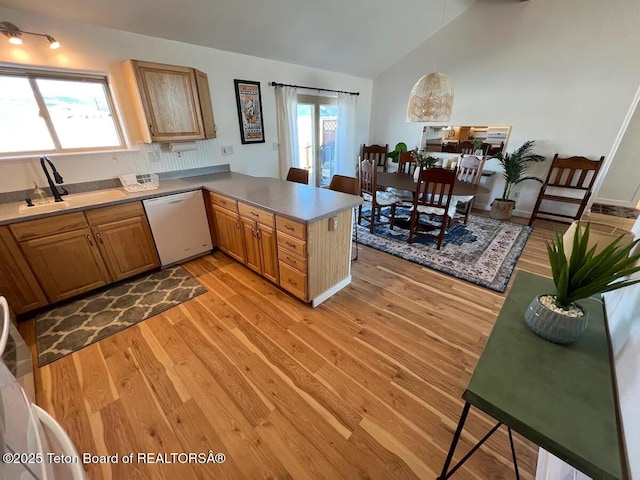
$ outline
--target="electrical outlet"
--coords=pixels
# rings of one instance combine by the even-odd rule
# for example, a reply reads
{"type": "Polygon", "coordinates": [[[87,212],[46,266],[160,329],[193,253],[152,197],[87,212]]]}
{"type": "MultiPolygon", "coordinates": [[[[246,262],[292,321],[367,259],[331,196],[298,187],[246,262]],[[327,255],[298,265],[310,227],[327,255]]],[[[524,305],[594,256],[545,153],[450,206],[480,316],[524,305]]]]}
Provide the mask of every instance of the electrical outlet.
{"type": "Polygon", "coordinates": [[[225,156],[229,155],[228,151],[226,146],[221,146],[220,148],[222,157],[223,156],[225,156]]]}
{"type": "Polygon", "coordinates": [[[518,199],[519,197],[520,192],[519,191],[515,191],[513,195],[514,199],[518,199]]]}
{"type": "Polygon", "coordinates": [[[149,151],[148,152],[148,157],[149,161],[154,162],[160,162],[160,153],[159,146],[156,144],[152,144],[149,151]]]}

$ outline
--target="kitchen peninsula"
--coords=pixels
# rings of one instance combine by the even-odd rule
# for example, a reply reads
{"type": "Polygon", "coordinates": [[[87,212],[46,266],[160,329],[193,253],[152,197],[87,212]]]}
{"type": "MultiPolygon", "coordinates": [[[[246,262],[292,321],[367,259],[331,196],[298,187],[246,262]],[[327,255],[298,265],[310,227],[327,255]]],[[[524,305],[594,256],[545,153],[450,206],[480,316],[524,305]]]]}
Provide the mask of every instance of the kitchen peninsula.
{"type": "MultiPolygon", "coordinates": [[[[202,190],[207,208],[214,246],[302,300],[316,306],[351,282],[350,266],[351,238],[353,208],[363,202],[360,197],[266,177],[255,177],[228,171],[209,173],[205,168],[192,171],[180,172],[181,178],[174,172],[168,178],[162,175],[159,189],[125,194],[119,189],[113,189],[120,194],[111,198],[106,192],[102,201],[95,201],[96,196],[87,195],[87,202],[82,202],[83,194],[77,194],[70,207],[60,210],[30,214],[19,214],[18,203],[0,203],[0,229],[6,229],[3,239],[15,240],[14,247],[30,240],[28,233],[30,225],[40,229],[38,222],[51,222],[55,220],[60,224],[73,215],[78,216],[64,228],[78,229],[87,228],[81,215],[95,216],[96,210],[123,208],[127,204],[140,204],[141,200],[177,193],[202,190]]],[[[40,279],[36,264],[20,261],[21,269],[29,268],[40,279]]],[[[42,306],[44,295],[37,291],[33,296],[41,299],[36,306],[42,306]]],[[[12,252],[19,253],[21,248],[12,248],[12,252]]],[[[50,298],[47,304],[56,301],[50,298]]]]}

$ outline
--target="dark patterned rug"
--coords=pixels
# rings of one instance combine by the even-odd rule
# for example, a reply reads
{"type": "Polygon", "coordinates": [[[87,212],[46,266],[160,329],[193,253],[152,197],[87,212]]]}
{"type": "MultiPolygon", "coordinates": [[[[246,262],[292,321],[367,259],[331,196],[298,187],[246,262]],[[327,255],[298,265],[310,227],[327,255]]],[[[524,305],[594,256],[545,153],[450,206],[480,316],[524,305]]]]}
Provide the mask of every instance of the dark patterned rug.
{"type": "MultiPolygon", "coordinates": [[[[362,244],[469,282],[500,292],[504,292],[514,268],[531,233],[531,227],[497,220],[484,216],[469,215],[468,225],[455,221],[447,230],[441,249],[437,250],[437,240],[423,237],[414,237],[414,244],[407,244],[408,230],[402,226],[408,226],[409,210],[397,207],[396,217],[398,225],[391,231],[387,225],[375,227],[375,234],[370,233],[367,220],[363,219],[362,226],[358,226],[358,243],[362,244]]],[[[365,213],[369,207],[366,203],[364,207],[365,213]]]]}
{"type": "Polygon", "coordinates": [[[635,209],[626,207],[611,205],[594,203],[591,207],[591,212],[596,213],[613,216],[625,218],[635,219],[640,216],[640,210],[635,209]]]}
{"type": "Polygon", "coordinates": [[[56,307],[35,317],[37,350],[39,367],[43,366],[166,310],[208,291],[182,267],[178,266],[132,279],[101,290],[88,296],[56,307]]]}

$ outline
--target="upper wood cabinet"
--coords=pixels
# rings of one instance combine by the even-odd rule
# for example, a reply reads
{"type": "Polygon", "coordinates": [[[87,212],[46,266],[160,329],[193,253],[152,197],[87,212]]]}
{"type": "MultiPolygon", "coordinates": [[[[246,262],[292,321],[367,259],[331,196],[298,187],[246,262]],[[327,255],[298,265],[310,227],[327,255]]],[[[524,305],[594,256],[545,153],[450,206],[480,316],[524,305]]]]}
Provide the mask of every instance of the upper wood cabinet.
{"type": "Polygon", "coordinates": [[[18,314],[23,313],[48,304],[47,299],[32,271],[26,261],[17,243],[6,226],[0,226],[0,295],[6,298],[11,308],[18,314]]]}
{"type": "Polygon", "coordinates": [[[207,75],[192,68],[132,60],[128,60],[124,65],[124,71],[130,87],[133,100],[139,119],[144,142],[168,142],[198,140],[216,137],[216,130],[207,75]]]}

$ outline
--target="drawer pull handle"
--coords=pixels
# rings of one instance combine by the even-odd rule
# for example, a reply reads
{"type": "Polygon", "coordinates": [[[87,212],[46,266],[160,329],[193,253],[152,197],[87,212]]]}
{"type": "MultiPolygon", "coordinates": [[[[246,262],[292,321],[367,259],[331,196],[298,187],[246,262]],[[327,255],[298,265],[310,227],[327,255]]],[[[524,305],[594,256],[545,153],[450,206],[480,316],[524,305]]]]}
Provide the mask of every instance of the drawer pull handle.
{"type": "Polygon", "coordinates": [[[297,248],[296,245],[287,241],[285,241],[286,245],[287,245],[293,248],[297,248]]]}
{"type": "Polygon", "coordinates": [[[285,224],[284,227],[287,229],[292,231],[296,229],[295,228],[291,226],[285,224]]]}
{"type": "Polygon", "coordinates": [[[295,259],[291,259],[291,258],[287,256],[286,259],[290,262],[294,264],[297,264],[297,261],[295,259]]]}
{"type": "Polygon", "coordinates": [[[251,230],[252,237],[253,236],[257,238],[255,227],[252,227],[251,230]]]}
{"type": "Polygon", "coordinates": [[[86,236],[91,246],[93,246],[94,245],[92,237],[89,235],[86,236]]]}
{"type": "Polygon", "coordinates": [[[296,286],[297,286],[297,282],[293,280],[289,279],[288,278],[288,282],[293,285],[296,286]]]}
{"type": "Polygon", "coordinates": [[[225,205],[228,203],[224,200],[219,200],[219,203],[225,205]]]}
{"type": "Polygon", "coordinates": [[[254,217],[259,217],[260,215],[261,214],[251,211],[251,215],[256,216],[254,217]]]}
{"type": "Polygon", "coordinates": [[[96,236],[98,240],[101,244],[104,244],[103,240],[100,233],[96,233],[96,236]]]}

